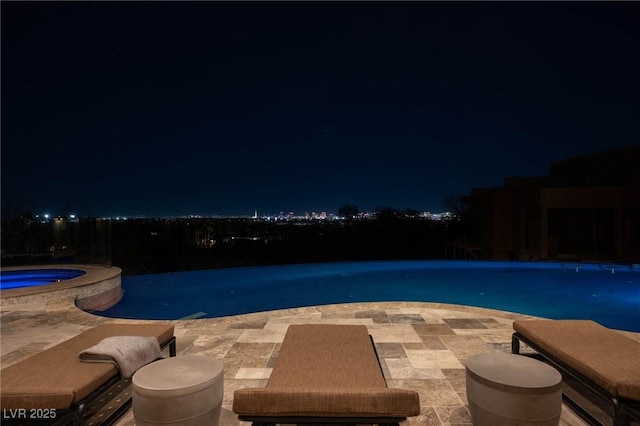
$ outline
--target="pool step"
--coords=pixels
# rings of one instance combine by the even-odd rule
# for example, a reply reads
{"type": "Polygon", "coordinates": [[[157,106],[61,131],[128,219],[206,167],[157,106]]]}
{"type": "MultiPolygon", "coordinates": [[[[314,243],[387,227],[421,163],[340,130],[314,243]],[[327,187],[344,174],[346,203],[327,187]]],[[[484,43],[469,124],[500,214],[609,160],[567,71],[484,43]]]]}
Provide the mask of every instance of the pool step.
{"type": "Polygon", "coordinates": [[[198,312],[181,318],[178,319],[180,320],[185,320],[202,318],[208,315],[206,312],[198,312]]]}

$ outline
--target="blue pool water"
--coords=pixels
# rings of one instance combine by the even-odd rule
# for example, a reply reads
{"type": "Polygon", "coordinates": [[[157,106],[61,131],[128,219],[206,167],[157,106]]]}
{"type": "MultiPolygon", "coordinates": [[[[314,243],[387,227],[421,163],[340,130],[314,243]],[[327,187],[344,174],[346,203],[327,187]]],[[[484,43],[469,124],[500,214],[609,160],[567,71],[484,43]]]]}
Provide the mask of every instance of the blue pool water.
{"type": "Polygon", "coordinates": [[[38,286],[75,278],[86,273],[82,270],[66,269],[34,269],[32,270],[25,270],[3,271],[0,275],[0,290],[25,287],[38,286]]]}
{"type": "Polygon", "coordinates": [[[125,293],[121,302],[112,308],[99,314],[111,317],[150,319],[207,318],[295,307],[351,302],[400,301],[441,302],[490,308],[556,319],[592,319],[608,327],[640,332],[640,267],[534,262],[420,261],[385,261],[311,264],[220,269],[123,277],[122,284],[125,293]]]}

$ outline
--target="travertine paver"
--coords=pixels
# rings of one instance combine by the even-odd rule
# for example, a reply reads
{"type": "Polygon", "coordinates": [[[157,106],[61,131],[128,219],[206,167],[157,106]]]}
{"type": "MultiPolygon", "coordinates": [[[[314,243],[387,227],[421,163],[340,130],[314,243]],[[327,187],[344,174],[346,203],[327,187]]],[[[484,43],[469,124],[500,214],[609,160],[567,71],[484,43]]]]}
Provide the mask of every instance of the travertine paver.
{"type": "MultiPolygon", "coordinates": [[[[365,324],[373,337],[389,387],[412,388],[420,393],[422,411],[420,415],[407,420],[403,425],[467,425],[471,423],[466,398],[464,364],[466,359],[477,353],[497,351],[509,352],[513,320],[524,316],[505,312],[443,304],[406,302],[344,304],[292,309],[212,319],[174,320],[178,355],[196,354],[214,357],[223,361],[225,368],[223,409],[220,421],[221,426],[244,426],[231,410],[234,389],[265,386],[277,357],[281,342],[289,325],[307,323],[365,324]]],[[[1,310],[1,360],[4,367],[69,338],[86,329],[105,322],[130,322],[100,317],[79,310],[69,301],[10,306],[1,310]]],[[[581,426],[586,425],[566,407],[560,420],[563,426],[581,426]]],[[[121,426],[134,426],[133,416],[130,410],[116,425],[121,426]]]]}

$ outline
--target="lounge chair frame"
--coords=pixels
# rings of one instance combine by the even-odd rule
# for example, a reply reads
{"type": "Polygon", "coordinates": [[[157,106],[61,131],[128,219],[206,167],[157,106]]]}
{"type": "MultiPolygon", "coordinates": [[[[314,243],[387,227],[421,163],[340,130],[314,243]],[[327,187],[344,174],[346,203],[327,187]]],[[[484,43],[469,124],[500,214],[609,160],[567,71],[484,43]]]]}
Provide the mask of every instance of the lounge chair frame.
{"type": "Polygon", "coordinates": [[[274,426],[277,424],[293,424],[297,425],[318,424],[324,425],[329,424],[337,426],[343,425],[346,426],[360,425],[364,424],[369,425],[373,424],[381,426],[399,426],[399,420],[396,418],[348,417],[324,417],[320,418],[314,417],[282,417],[278,418],[270,417],[239,416],[239,420],[248,421],[252,421],[252,426],[274,426]]]}
{"type": "MultiPolygon", "coordinates": [[[[56,410],[55,419],[20,419],[2,418],[2,425],[30,425],[37,426],[41,425],[64,426],[68,425],[79,426],[84,425],[87,407],[107,392],[113,386],[122,379],[118,374],[110,379],[86,397],[74,404],[68,410],[56,410]]],[[[114,423],[132,406],[132,401],[130,397],[112,414],[110,418],[101,422],[101,425],[108,426],[114,423]]],[[[170,357],[176,357],[176,337],[173,336],[160,344],[161,349],[165,349],[168,345],[170,357]]]]}
{"type": "MultiPolygon", "coordinates": [[[[618,397],[612,394],[575,369],[569,366],[560,359],[550,354],[539,346],[518,332],[513,332],[511,348],[513,354],[520,354],[520,342],[524,343],[532,349],[544,360],[562,372],[563,376],[568,376],[574,380],[609,407],[612,412],[613,426],[629,426],[632,420],[640,421],[640,402],[618,397]]],[[[588,423],[593,426],[603,426],[603,423],[592,414],[579,404],[580,403],[563,391],[563,401],[588,423]]]]}

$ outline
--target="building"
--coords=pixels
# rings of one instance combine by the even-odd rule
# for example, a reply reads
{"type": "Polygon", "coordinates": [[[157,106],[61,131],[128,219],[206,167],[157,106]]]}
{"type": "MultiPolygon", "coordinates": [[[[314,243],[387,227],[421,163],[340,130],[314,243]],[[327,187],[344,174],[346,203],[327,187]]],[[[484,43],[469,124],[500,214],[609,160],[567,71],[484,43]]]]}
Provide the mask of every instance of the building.
{"type": "Polygon", "coordinates": [[[468,238],[474,242],[479,249],[481,257],[487,259],[504,259],[509,258],[553,260],[586,260],[633,261],[637,263],[640,256],[640,143],[609,151],[572,158],[551,164],[548,177],[506,177],[502,188],[476,188],[461,200],[468,206],[468,238]]]}

